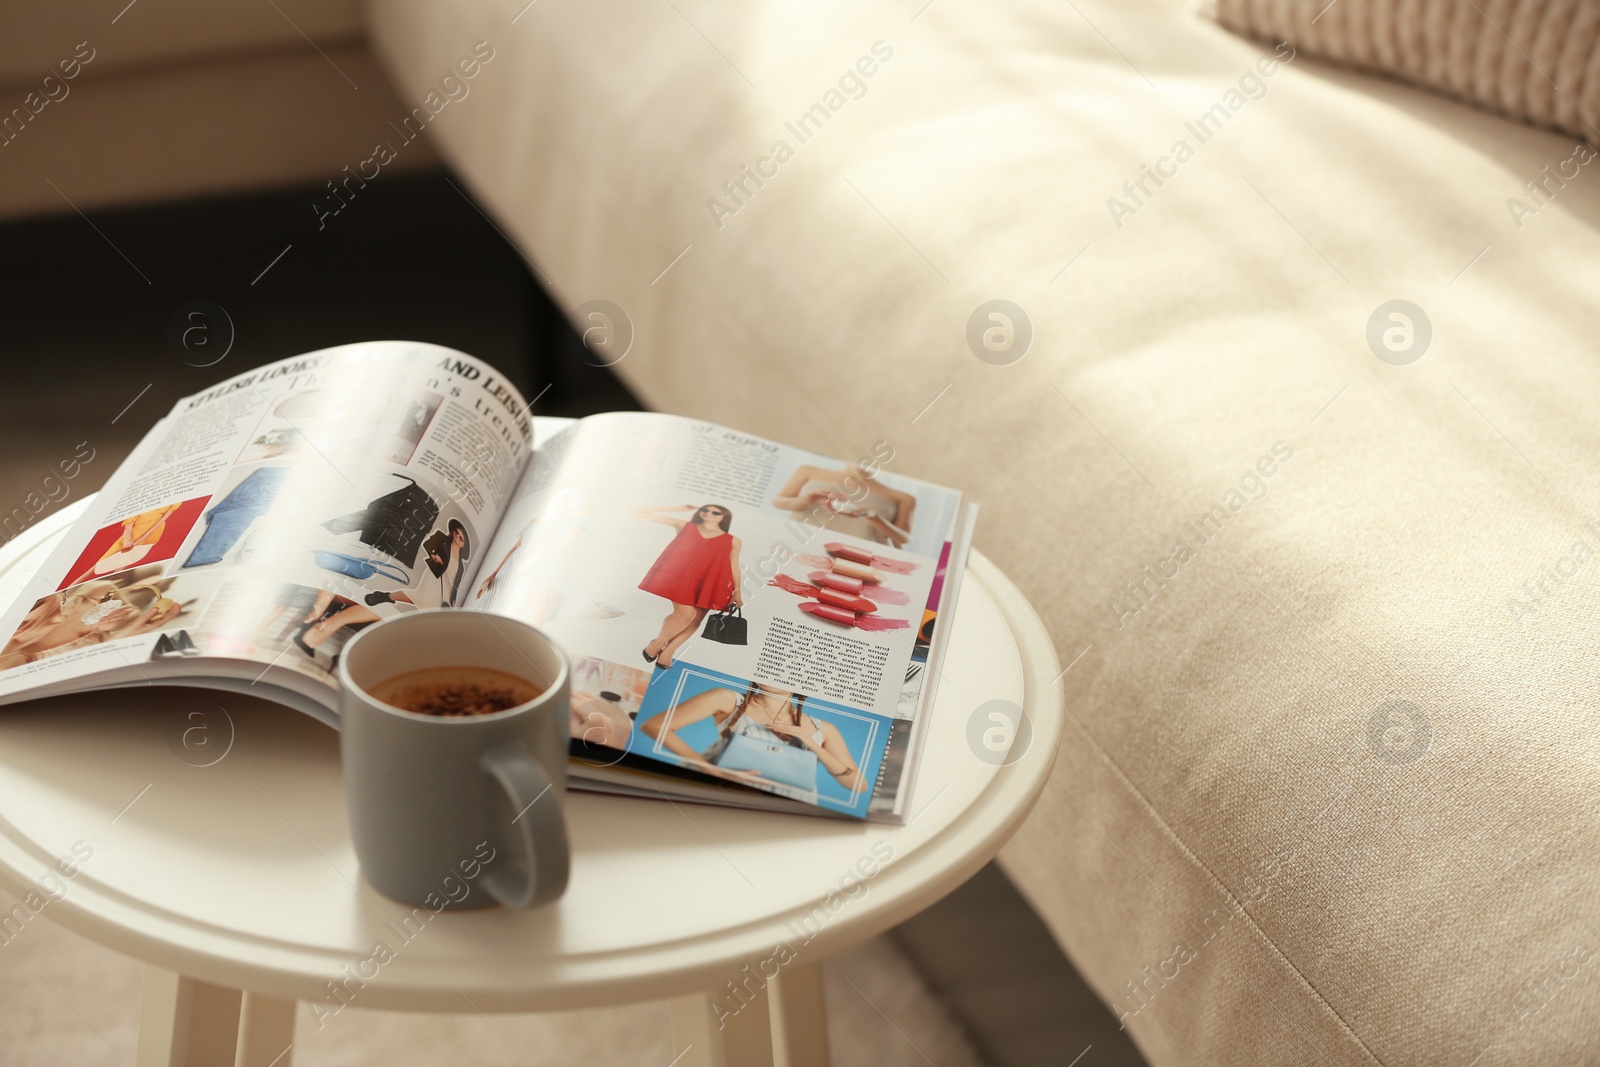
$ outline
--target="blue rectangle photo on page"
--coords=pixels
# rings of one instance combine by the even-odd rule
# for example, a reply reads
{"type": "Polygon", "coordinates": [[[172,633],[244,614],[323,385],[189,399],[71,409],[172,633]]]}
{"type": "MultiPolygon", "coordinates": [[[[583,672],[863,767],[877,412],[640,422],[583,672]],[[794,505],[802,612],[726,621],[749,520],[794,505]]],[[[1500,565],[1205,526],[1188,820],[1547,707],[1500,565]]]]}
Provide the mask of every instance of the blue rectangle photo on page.
{"type": "Polygon", "coordinates": [[[890,734],[891,719],[757,682],[679,662],[652,679],[639,712],[628,751],[861,819],[867,814],[890,734]]]}

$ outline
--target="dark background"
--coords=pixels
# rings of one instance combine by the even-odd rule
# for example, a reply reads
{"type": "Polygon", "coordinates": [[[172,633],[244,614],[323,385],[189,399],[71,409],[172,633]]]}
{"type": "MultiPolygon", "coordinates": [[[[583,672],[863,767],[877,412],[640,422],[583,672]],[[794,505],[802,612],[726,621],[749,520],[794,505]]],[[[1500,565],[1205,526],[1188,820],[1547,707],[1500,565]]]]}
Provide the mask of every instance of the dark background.
{"type": "Polygon", "coordinates": [[[179,398],[269,361],[337,344],[376,339],[425,340],[463,350],[496,365],[532,399],[543,391],[534,414],[563,415],[640,406],[612,375],[581,360],[582,345],[520,255],[448,174],[438,171],[373,183],[319,231],[311,205],[327,194],[319,188],[198,200],[129,210],[63,214],[0,225],[0,352],[5,357],[0,419],[9,446],[27,445],[0,476],[0,502],[8,510],[85,437],[98,452],[88,477],[98,486],[147,428],[179,398]],[[213,312],[193,321],[187,349],[168,337],[175,313],[194,300],[223,309],[232,325],[232,345],[223,359],[207,367],[226,343],[229,325],[213,312]]]}

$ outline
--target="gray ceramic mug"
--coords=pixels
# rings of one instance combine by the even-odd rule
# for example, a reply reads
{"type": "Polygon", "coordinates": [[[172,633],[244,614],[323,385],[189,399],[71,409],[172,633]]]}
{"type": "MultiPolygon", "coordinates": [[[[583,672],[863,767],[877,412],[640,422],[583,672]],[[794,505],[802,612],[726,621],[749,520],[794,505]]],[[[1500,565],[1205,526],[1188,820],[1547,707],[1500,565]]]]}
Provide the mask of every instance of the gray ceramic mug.
{"type": "Polygon", "coordinates": [[[385,896],[414,905],[462,910],[498,903],[513,908],[533,907],[559,898],[568,881],[569,849],[564,816],[570,681],[566,656],[549,638],[532,626],[505,617],[470,611],[436,609],[409,613],[369,626],[346,645],[340,656],[342,759],[351,834],[364,878],[385,896]],[[492,715],[440,718],[398,709],[370,697],[370,688],[406,672],[436,667],[485,668],[519,676],[544,690],[531,701],[492,715]]]}

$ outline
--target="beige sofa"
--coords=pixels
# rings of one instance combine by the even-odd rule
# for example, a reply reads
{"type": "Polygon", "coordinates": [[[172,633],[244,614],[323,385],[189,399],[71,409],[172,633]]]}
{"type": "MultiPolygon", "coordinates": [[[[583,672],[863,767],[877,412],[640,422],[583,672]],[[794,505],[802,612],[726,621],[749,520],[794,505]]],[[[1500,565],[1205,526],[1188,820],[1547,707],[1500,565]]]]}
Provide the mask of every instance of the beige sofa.
{"type": "Polygon", "coordinates": [[[1588,167],[1535,201],[1526,186],[1574,155],[1572,140],[1300,56],[1285,61],[1170,2],[698,3],[377,0],[370,15],[377,51],[409,99],[480,38],[499,54],[468,102],[438,125],[439,144],[571,304],[606,297],[629,310],[638,340],[618,369],[648,403],[844,453],[886,436],[901,471],[961,484],[985,503],[978,543],[1029,591],[1056,636],[1071,724],[1050,790],[1004,862],[1153,1063],[1568,1064],[1600,1060],[1600,922],[1596,659],[1600,484],[1595,480],[1600,174],[1588,167]],[[1010,366],[980,362],[965,340],[969,315],[993,297],[1014,301],[1032,320],[1032,350],[1010,366]],[[1393,298],[1420,304],[1432,325],[1431,347],[1409,366],[1382,361],[1367,342],[1369,318],[1393,298]]]}
{"type": "MultiPolygon", "coordinates": [[[[638,0],[373,0],[366,29],[398,93],[371,118],[399,119],[482,41],[495,56],[431,127],[434,143],[571,306],[602,297],[628,310],[637,340],[618,370],[646,402],[844,455],[887,437],[897,470],[962,485],[985,504],[978,543],[1027,590],[1056,635],[1071,723],[1050,791],[1003,861],[1153,1064],[1577,1064],[1600,1060],[1600,922],[1596,656],[1600,488],[1595,481],[1600,180],[1588,165],[1558,184],[1546,176],[1575,154],[1572,140],[1236,37],[1167,0],[757,4],[638,0]],[[966,338],[975,308],[1001,297],[1025,310],[1033,340],[1021,361],[981,360],[966,338]]],[[[297,114],[329,106],[342,83],[329,71],[297,114]]]]}

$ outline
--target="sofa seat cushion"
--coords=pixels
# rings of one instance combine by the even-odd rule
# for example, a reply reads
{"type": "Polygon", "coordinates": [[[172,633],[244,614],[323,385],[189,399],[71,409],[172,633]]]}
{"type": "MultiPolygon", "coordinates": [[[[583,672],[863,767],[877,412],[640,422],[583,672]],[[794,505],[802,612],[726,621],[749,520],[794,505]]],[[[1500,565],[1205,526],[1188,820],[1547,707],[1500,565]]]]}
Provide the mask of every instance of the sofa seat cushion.
{"type": "Polygon", "coordinates": [[[889,440],[892,470],[960,485],[985,504],[977,541],[1028,593],[1055,635],[1070,726],[1048,791],[1004,859],[1008,869],[1153,1063],[1505,1064],[1593,1062],[1597,1053],[1600,822],[1595,649],[1600,646],[1600,487],[1595,480],[1600,173],[1573,160],[1573,140],[1245,39],[1165,0],[819,2],[375,0],[371,33],[404,96],[422,91],[478,39],[498,53],[467,99],[437,123],[440,147],[571,309],[599,297],[626,308],[637,336],[617,369],[649,404],[847,456],[889,440]],[[1023,309],[1033,334],[1027,352],[981,344],[995,298],[1023,309]]]}
{"type": "MultiPolygon", "coordinates": [[[[393,143],[402,147],[385,172],[438,165],[428,137],[402,142],[390,124],[404,120],[413,104],[403,103],[363,42],[327,47],[321,55],[302,41],[300,49],[235,56],[215,62],[156,67],[107,78],[89,77],[99,55],[59,100],[47,103],[27,120],[12,119],[0,134],[0,217],[118,208],[134,204],[304,184],[315,191],[330,181],[346,181],[372,157],[376,143],[393,143]]],[[[29,87],[0,87],[0,108],[22,104],[29,87]]],[[[309,232],[317,230],[319,194],[307,194],[305,219],[309,232]]]]}
{"type": "Polygon", "coordinates": [[[212,0],[92,0],[73,4],[11,4],[0,40],[0,84],[29,84],[59,72],[59,63],[72,58],[81,42],[93,57],[83,69],[85,76],[96,77],[151,67],[213,61],[222,56],[283,49],[311,51],[313,40],[321,48],[358,41],[364,33],[359,0],[276,0],[272,3],[217,3],[212,0]]]}

